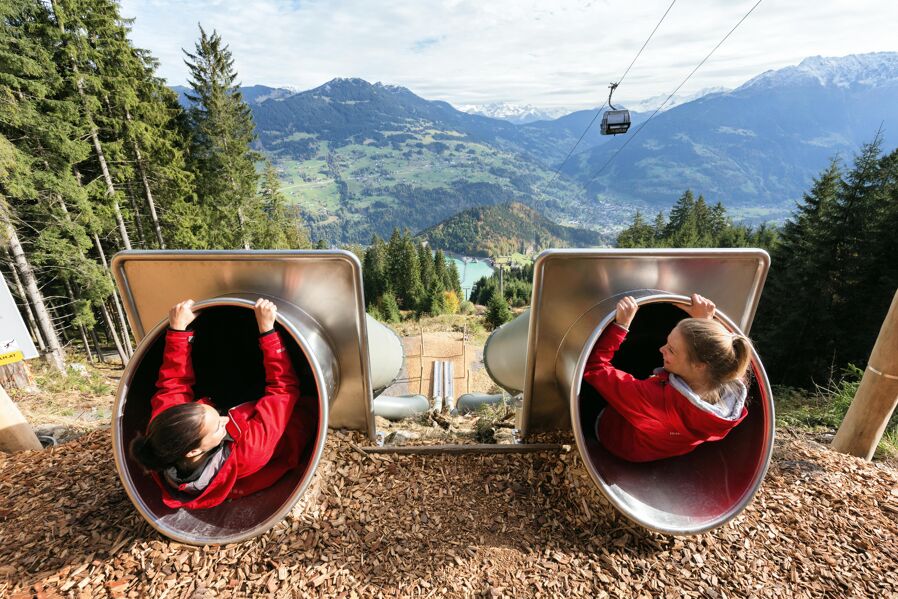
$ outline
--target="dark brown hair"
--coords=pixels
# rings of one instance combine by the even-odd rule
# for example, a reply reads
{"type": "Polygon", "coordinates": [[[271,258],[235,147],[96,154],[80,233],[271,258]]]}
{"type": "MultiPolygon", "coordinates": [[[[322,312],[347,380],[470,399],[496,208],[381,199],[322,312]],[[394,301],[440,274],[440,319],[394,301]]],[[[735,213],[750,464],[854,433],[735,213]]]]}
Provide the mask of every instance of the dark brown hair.
{"type": "Polygon", "coordinates": [[[202,439],[201,435],[205,412],[202,404],[191,402],[170,407],[159,414],[150,422],[146,436],[140,435],[131,442],[130,449],[131,456],[147,469],[159,471],[176,464],[190,451],[200,445],[202,439]]]}
{"type": "Polygon", "coordinates": [[[702,362],[708,366],[708,376],[713,390],[706,399],[715,404],[724,386],[737,380],[745,380],[752,353],[752,344],[749,338],[737,333],[730,333],[718,320],[687,318],[679,322],[677,326],[683,335],[689,359],[693,362],[702,362]]]}

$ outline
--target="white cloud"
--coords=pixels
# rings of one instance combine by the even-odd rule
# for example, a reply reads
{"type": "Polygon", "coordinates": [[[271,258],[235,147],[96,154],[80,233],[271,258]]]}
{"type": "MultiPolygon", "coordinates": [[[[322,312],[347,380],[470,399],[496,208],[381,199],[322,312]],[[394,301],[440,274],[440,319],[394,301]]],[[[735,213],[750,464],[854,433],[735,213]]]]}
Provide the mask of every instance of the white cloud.
{"type": "MultiPolygon", "coordinates": [[[[669,0],[583,2],[560,0],[550,3],[527,0],[458,0],[424,1],[302,0],[294,2],[213,0],[122,0],[122,15],[136,18],[131,37],[138,46],[149,49],[161,62],[160,74],[172,84],[185,84],[187,75],[181,48],[192,49],[198,34],[197,23],[219,32],[231,48],[240,80],[245,84],[283,85],[307,90],[335,77],[356,77],[405,86],[428,99],[442,99],[459,105],[514,101],[549,108],[563,106],[578,108],[600,105],[607,96],[607,83],[619,78],[665,10],[669,0]]],[[[681,91],[682,95],[707,87],[734,87],[763,71],[793,64],[810,55],[836,56],[873,51],[898,51],[898,39],[893,30],[898,18],[898,3],[875,0],[835,0],[810,4],[804,0],[765,0],[681,91]]],[[[753,4],[754,0],[693,0],[676,4],[617,92],[615,100],[633,100],[670,93],[753,4]]]]}

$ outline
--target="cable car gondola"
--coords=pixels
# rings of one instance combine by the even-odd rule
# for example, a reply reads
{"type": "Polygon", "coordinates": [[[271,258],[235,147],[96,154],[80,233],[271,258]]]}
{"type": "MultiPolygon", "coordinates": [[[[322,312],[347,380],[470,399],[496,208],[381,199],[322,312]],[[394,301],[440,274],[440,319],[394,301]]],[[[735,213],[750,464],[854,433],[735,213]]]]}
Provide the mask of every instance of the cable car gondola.
{"type": "Polygon", "coordinates": [[[631,121],[629,111],[624,109],[616,109],[611,103],[611,97],[618,84],[613,83],[609,86],[611,90],[609,94],[608,104],[611,109],[604,112],[601,123],[600,131],[602,135],[616,135],[626,133],[630,126],[631,121]]]}

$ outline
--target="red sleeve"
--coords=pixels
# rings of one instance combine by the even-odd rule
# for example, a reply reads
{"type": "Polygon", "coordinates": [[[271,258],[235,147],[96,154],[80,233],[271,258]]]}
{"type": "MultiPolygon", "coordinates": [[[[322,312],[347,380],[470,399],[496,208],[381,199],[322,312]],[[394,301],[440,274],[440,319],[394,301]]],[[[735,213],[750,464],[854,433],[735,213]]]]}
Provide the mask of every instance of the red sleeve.
{"type": "Polygon", "coordinates": [[[157,390],[151,400],[151,420],[156,417],[159,413],[172,406],[193,401],[194,397],[193,388],[195,377],[191,357],[191,343],[194,333],[190,331],[180,331],[168,330],[166,333],[162,364],[156,384],[157,390]]]}
{"type": "Polygon", "coordinates": [[[254,414],[247,420],[247,427],[242,434],[240,443],[234,444],[240,463],[263,465],[270,459],[290,419],[299,396],[299,382],[279,332],[261,337],[259,341],[263,356],[263,362],[266,374],[266,382],[265,395],[256,402],[254,414]]]}
{"type": "Polygon", "coordinates": [[[587,361],[583,379],[599,392],[608,403],[612,407],[631,424],[638,428],[647,421],[655,421],[664,420],[664,412],[663,395],[655,384],[636,378],[630,374],[615,368],[611,365],[611,360],[625,338],[628,331],[613,323],[605,329],[595,345],[587,361]]]}

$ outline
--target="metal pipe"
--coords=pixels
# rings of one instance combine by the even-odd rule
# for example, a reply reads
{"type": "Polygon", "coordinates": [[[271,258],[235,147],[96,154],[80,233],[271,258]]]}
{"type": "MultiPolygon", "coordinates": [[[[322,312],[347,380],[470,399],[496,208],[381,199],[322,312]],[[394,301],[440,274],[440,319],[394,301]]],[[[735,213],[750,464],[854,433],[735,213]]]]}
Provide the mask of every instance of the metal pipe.
{"type": "Polygon", "coordinates": [[[467,393],[459,397],[457,407],[459,414],[466,414],[478,411],[482,405],[494,405],[502,402],[503,398],[503,394],[489,394],[467,393]]]}
{"type": "Polygon", "coordinates": [[[379,416],[391,420],[400,420],[428,412],[430,408],[430,403],[426,397],[421,395],[390,396],[382,395],[374,399],[373,404],[373,409],[375,416],[379,416]]]}

